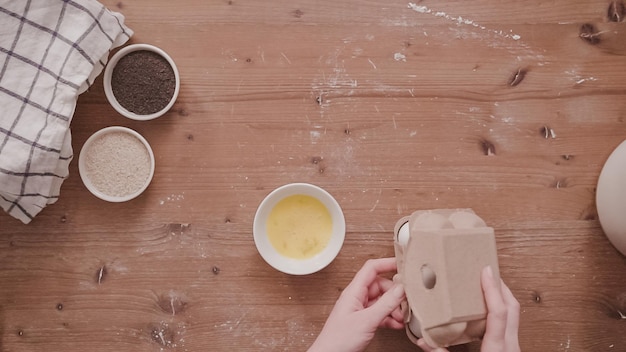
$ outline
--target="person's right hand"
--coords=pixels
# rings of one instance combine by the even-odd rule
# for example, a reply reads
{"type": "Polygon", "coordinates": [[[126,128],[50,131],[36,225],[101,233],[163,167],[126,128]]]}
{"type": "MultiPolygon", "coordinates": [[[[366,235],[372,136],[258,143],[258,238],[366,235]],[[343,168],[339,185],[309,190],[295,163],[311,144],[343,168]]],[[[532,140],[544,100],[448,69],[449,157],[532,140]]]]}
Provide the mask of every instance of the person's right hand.
{"type": "MultiPolygon", "coordinates": [[[[481,352],[520,352],[518,336],[520,309],[519,303],[515,298],[509,288],[500,280],[500,286],[494,276],[490,266],[484,268],[481,274],[481,283],[488,311],[486,325],[486,329],[481,346],[481,352]]],[[[447,352],[448,350],[444,348],[433,348],[427,345],[423,338],[418,341],[418,346],[426,352],[447,352]]]]}

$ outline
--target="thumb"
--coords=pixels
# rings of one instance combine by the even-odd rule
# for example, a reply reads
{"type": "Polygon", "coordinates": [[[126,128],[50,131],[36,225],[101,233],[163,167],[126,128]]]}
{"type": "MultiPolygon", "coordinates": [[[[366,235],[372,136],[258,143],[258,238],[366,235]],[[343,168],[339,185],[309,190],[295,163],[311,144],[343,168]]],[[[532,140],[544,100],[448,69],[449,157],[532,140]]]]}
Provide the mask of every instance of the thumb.
{"type": "Polygon", "coordinates": [[[385,318],[393,312],[401,303],[404,300],[405,296],[404,288],[402,284],[395,284],[391,289],[386,292],[371,306],[366,309],[371,312],[370,317],[376,320],[376,324],[378,324],[385,318]]]}

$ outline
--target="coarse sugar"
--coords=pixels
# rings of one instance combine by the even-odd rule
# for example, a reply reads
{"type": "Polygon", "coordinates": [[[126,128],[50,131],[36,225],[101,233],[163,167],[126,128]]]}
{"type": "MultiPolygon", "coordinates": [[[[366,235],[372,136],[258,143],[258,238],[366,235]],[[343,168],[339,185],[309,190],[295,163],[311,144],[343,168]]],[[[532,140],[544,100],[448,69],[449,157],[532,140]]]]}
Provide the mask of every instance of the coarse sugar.
{"type": "Polygon", "coordinates": [[[141,140],[131,134],[123,132],[112,132],[103,134],[93,141],[86,152],[85,165],[86,176],[97,190],[109,196],[116,197],[124,197],[139,191],[149,180],[151,167],[151,160],[149,152],[141,140]]]}

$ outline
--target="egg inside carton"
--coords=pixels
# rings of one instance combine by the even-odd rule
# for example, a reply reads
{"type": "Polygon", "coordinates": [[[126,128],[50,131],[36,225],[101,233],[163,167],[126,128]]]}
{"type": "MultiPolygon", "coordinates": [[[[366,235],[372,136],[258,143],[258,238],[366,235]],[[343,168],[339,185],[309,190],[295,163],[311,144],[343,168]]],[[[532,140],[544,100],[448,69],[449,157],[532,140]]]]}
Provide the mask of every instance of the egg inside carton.
{"type": "Polygon", "coordinates": [[[394,232],[394,245],[398,268],[398,273],[393,280],[404,284],[407,300],[402,306],[405,319],[407,335],[415,344],[418,338],[424,338],[431,347],[445,347],[465,343],[482,338],[485,330],[487,310],[480,282],[480,276],[483,268],[488,265],[492,267],[495,277],[499,278],[496,243],[493,229],[487,226],[483,220],[470,209],[438,209],[418,211],[399,220],[396,224],[394,232]]]}

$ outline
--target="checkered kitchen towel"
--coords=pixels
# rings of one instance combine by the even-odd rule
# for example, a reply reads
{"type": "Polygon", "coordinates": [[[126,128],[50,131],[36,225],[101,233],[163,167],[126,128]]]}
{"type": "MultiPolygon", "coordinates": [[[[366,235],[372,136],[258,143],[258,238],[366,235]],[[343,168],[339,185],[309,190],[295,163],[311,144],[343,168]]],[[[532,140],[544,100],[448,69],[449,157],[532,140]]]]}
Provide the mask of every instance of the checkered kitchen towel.
{"type": "Polygon", "coordinates": [[[47,205],[55,202],[59,196],[61,184],[68,175],[68,166],[73,156],[71,144],[70,124],[79,94],[85,91],[103,69],[111,49],[125,43],[133,33],[123,24],[124,16],[111,12],[96,0],[0,0],[0,207],[26,224],[47,205]]]}

